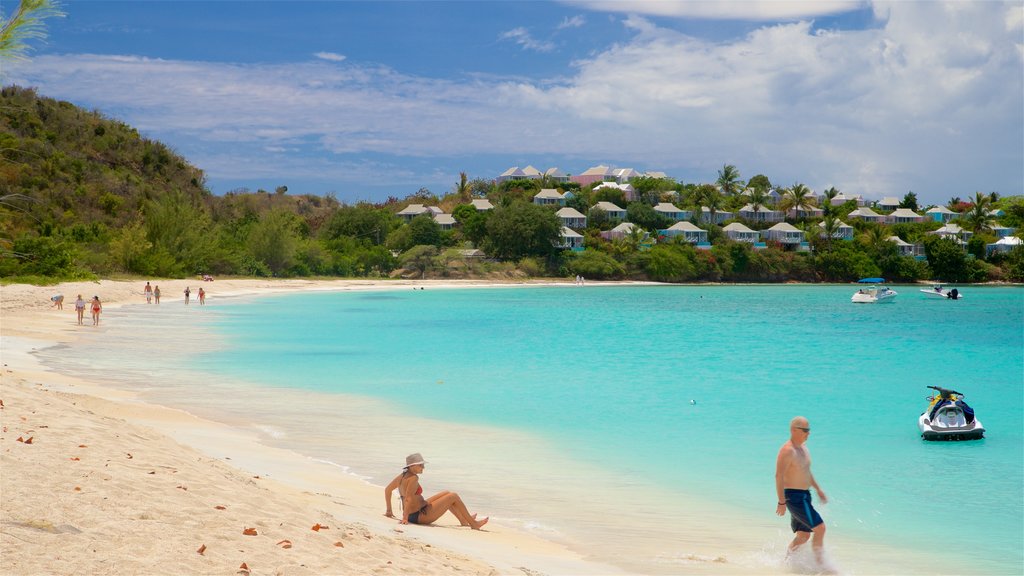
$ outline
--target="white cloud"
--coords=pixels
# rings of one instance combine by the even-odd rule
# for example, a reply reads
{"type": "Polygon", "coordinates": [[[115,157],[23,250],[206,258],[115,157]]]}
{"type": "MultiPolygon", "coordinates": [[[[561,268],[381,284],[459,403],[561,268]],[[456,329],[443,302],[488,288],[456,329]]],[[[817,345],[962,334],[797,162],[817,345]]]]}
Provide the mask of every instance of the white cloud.
{"type": "Polygon", "coordinates": [[[865,0],[781,0],[777,1],[753,0],[562,0],[568,4],[596,11],[680,18],[719,20],[776,21],[805,19],[847,12],[863,7],[865,0]]]}
{"type": "Polygon", "coordinates": [[[504,32],[498,36],[503,40],[511,40],[518,44],[525,50],[531,50],[539,52],[551,52],[555,47],[554,43],[547,41],[540,41],[533,38],[526,28],[518,27],[517,28],[504,32]]]}
{"type": "MultiPolygon", "coordinates": [[[[830,186],[875,198],[915,191],[923,202],[937,203],[978,190],[1024,195],[1024,77],[1018,29],[1008,29],[1006,4],[893,2],[876,6],[886,18],[878,28],[858,31],[816,31],[806,22],[765,26],[731,42],[707,42],[660,27],[637,15],[625,21],[635,36],[579,61],[561,78],[532,79],[470,76],[465,80],[423,78],[387,68],[315,61],[272,65],[193,62],[85,54],[39,57],[9,70],[14,83],[38,86],[40,93],[104,111],[179,149],[214,178],[270,173],[281,179],[310,175],[347,181],[382,177],[355,158],[378,155],[423,159],[490,156],[579,159],[579,166],[561,166],[577,173],[600,159],[664,171],[687,181],[711,181],[723,163],[737,164],[746,178],[760,172],[783,186],[799,181],[817,190],[830,186]]],[[[415,181],[416,174],[381,165],[395,171],[388,179],[415,181]]]]}
{"type": "Polygon", "coordinates": [[[581,15],[575,15],[577,16],[563,18],[563,20],[557,27],[558,30],[566,29],[571,28],[580,28],[586,24],[586,19],[581,15]]]}
{"type": "Polygon", "coordinates": [[[338,62],[344,61],[346,58],[346,56],[339,54],[331,52],[325,52],[321,51],[314,54],[314,56],[320,59],[329,61],[338,62]]]}

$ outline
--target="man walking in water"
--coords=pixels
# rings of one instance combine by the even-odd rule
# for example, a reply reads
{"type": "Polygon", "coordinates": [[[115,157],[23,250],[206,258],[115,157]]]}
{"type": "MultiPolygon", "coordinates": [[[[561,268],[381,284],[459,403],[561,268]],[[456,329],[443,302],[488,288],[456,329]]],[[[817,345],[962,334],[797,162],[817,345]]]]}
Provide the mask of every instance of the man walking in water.
{"type": "Polygon", "coordinates": [[[790,440],[783,444],[778,454],[775,480],[778,500],[776,515],[783,516],[788,508],[791,515],[791,527],[796,536],[788,547],[787,558],[813,535],[812,548],[819,565],[824,568],[823,555],[823,543],[826,527],[821,517],[812,505],[810,489],[813,487],[822,503],[827,503],[827,497],[811,474],[811,458],[805,444],[810,432],[809,422],[805,417],[799,416],[792,419],[790,423],[790,440]]]}

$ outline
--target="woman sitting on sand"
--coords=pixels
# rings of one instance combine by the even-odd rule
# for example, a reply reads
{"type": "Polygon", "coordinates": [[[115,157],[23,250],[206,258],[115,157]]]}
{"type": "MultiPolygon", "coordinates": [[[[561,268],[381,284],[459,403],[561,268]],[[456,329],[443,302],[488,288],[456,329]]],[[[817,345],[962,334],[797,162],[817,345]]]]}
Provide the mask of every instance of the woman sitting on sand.
{"type": "Polygon", "coordinates": [[[425,462],[419,453],[413,453],[406,458],[406,465],[401,473],[392,480],[385,489],[386,509],[385,516],[393,518],[391,499],[392,492],[398,487],[403,507],[402,524],[431,524],[449,510],[459,520],[461,525],[478,530],[488,522],[489,518],[477,521],[475,514],[470,513],[458,494],[447,491],[443,491],[427,499],[422,498],[422,488],[418,481],[418,475],[423,473],[425,462]]]}

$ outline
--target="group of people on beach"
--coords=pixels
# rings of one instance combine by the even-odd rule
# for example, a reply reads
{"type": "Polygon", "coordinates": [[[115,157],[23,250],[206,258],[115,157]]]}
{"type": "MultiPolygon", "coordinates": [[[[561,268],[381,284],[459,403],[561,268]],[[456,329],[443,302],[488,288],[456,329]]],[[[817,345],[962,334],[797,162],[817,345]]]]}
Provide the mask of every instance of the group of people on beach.
{"type": "MultiPolygon", "coordinates": [[[[77,315],[77,325],[84,325],[84,316],[87,306],[91,312],[92,326],[98,326],[100,322],[100,315],[102,311],[102,303],[99,296],[94,295],[92,299],[87,303],[79,293],[75,302],[75,308],[77,315]]],[[[153,286],[148,280],[143,289],[144,294],[147,304],[155,303],[160,305],[161,291],[159,286],[153,286]]],[[[50,297],[52,307],[58,310],[63,310],[64,295],[58,293],[50,297]]],[[[206,291],[201,286],[197,294],[200,305],[205,305],[206,291]]],[[[184,289],[185,305],[189,304],[191,293],[190,287],[184,289]]]]}
{"type": "MultiPolygon", "coordinates": [[[[825,564],[823,545],[826,527],[820,515],[813,506],[811,488],[823,504],[829,501],[811,471],[811,457],[806,445],[811,429],[807,417],[796,416],[789,423],[790,438],[782,446],[777,454],[775,481],[777,500],[776,515],[783,516],[789,511],[791,529],[795,536],[788,546],[786,558],[790,558],[802,545],[811,539],[813,553],[821,569],[828,573],[833,570],[825,564]]],[[[395,519],[392,506],[392,494],[397,488],[402,508],[400,524],[431,524],[450,511],[462,525],[479,531],[490,518],[478,519],[476,514],[471,514],[460,496],[455,492],[443,491],[425,499],[418,477],[424,472],[426,462],[419,452],[408,455],[403,469],[384,489],[386,508],[384,516],[395,519]]]]}

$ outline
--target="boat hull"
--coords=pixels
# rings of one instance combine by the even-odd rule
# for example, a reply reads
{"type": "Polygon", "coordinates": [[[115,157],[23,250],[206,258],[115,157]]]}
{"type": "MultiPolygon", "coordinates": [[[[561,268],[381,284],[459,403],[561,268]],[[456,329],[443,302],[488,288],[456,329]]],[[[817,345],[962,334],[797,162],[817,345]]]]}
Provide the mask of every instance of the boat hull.
{"type": "Polygon", "coordinates": [[[929,441],[962,441],[983,439],[985,430],[980,421],[976,419],[972,422],[968,423],[964,426],[950,427],[945,427],[933,426],[926,413],[921,415],[919,422],[919,428],[923,439],[929,441]]]}

